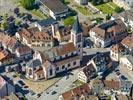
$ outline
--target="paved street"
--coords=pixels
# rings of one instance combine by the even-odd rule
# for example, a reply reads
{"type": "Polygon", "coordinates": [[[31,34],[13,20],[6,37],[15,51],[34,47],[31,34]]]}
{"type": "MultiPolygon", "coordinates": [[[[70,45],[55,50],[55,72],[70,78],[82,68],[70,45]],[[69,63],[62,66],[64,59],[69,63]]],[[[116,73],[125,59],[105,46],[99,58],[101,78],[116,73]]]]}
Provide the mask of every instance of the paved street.
{"type": "Polygon", "coordinates": [[[77,70],[74,70],[70,73],[73,73],[73,75],[70,74],[69,76],[65,76],[54,85],[49,88],[45,91],[44,91],[39,99],[40,100],[49,100],[47,99],[52,100],[57,100],[59,95],[67,90],[68,90],[69,86],[70,88],[72,84],[76,79],[77,81],[77,73],[78,73],[80,69],[75,69],[77,70]],[[50,94],[54,91],[58,93],[52,94],[54,95],[50,94]],[[57,87],[55,86],[58,85],[57,87]]]}

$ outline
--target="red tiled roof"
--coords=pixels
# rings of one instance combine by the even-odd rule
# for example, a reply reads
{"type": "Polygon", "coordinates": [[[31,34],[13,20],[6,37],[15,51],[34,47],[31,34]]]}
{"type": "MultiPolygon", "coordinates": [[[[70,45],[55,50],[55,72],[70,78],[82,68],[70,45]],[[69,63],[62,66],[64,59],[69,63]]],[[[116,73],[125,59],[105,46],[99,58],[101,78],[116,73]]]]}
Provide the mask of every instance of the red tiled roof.
{"type": "Polygon", "coordinates": [[[88,95],[91,91],[91,89],[89,85],[90,84],[85,83],[87,84],[84,84],[73,89],[71,89],[71,90],[66,92],[62,94],[63,98],[63,100],[71,100],[73,97],[78,95],[79,96],[83,95],[87,93],[88,95]]]}
{"type": "Polygon", "coordinates": [[[125,45],[130,48],[133,48],[133,35],[131,36],[129,36],[122,40],[121,44],[124,45],[125,45]]]}
{"type": "Polygon", "coordinates": [[[120,82],[118,81],[110,80],[112,81],[108,80],[104,80],[106,81],[103,81],[106,89],[110,89],[119,90],[120,86],[120,82]]]}
{"type": "Polygon", "coordinates": [[[21,46],[16,49],[20,54],[24,54],[28,52],[31,52],[31,48],[25,45],[23,45],[21,46]]]}
{"type": "Polygon", "coordinates": [[[59,46],[56,48],[57,54],[58,56],[70,53],[77,50],[77,49],[74,45],[72,41],[71,43],[69,43],[59,46]]]}

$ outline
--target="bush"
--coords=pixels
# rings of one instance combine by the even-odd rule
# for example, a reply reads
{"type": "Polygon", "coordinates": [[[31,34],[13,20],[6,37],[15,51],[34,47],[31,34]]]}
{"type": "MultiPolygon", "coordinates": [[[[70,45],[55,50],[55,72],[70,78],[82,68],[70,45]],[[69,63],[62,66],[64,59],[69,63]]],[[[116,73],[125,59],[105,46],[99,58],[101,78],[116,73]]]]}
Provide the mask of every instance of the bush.
{"type": "Polygon", "coordinates": [[[35,0],[21,0],[21,4],[25,9],[29,10],[33,9],[35,4],[35,0]]]}
{"type": "Polygon", "coordinates": [[[119,13],[123,11],[124,11],[124,9],[119,7],[116,7],[115,10],[115,12],[119,13]]]}
{"type": "Polygon", "coordinates": [[[9,26],[7,21],[6,21],[1,24],[1,28],[4,30],[6,30],[8,27],[9,26]]]}
{"type": "Polygon", "coordinates": [[[112,16],[108,14],[106,17],[106,20],[110,20],[111,17],[112,16]]]}
{"type": "Polygon", "coordinates": [[[21,20],[16,20],[15,23],[16,26],[20,26],[22,22],[21,20]]]}
{"type": "Polygon", "coordinates": [[[70,16],[72,17],[69,17],[65,19],[64,20],[64,25],[67,26],[68,26],[73,24],[75,20],[74,17],[70,16]]]}

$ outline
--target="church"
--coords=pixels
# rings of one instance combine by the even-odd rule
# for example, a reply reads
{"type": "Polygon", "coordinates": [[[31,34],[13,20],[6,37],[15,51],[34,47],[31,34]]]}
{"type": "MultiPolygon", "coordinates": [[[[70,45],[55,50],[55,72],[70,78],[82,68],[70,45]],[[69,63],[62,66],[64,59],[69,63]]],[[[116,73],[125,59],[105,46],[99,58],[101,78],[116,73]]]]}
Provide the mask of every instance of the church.
{"type": "Polygon", "coordinates": [[[47,79],[46,80],[51,78],[56,77],[57,74],[62,72],[70,70],[75,68],[80,67],[81,61],[82,61],[83,51],[83,45],[82,41],[83,41],[82,29],[79,22],[78,17],[77,17],[74,24],[73,24],[70,35],[71,38],[70,39],[68,42],[63,42],[59,44],[59,45],[52,48],[43,52],[35,51],[33,58],[33,60],[26,65],[26,77],[34,80],[45,79],[47,79]]]}

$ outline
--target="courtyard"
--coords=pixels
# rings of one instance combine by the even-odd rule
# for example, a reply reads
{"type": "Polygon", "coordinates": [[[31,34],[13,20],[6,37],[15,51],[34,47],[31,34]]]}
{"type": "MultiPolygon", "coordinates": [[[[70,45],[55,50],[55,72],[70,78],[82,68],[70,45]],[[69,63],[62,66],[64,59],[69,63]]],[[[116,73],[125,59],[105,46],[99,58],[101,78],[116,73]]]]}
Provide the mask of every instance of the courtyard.
{"type": "Polygon", "coordinates": [[[118,7],[117,5],[112,2],[109,2],[105,3],[95,6],[97,8],[102,12],[105,14],[111,14],[115,13],[115,8],[118,7]]]}

